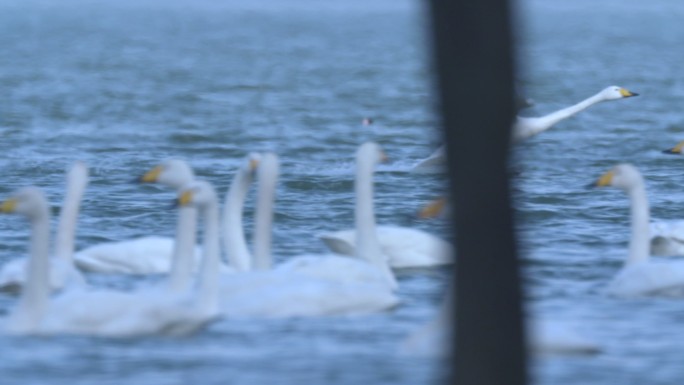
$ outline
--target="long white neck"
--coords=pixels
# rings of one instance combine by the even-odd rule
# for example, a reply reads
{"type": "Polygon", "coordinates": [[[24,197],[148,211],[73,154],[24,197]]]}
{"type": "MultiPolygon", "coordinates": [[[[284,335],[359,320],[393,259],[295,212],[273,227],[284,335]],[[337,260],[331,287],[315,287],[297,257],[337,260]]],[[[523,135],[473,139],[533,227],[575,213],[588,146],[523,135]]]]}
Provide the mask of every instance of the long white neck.
{"type": "Polygon", "coordinates": [[[524,131],[523,137],[528,137],[547,130],[562,120],[569,118],[595,104],[605,100],[600,92],[574,105],[562,109],[541,117],[531,118],[520,118],[516,119],[516,130],[524,131]],[[532,128],[522,127],[525,121],[533,122],[532,128]]]}
{"type": "Polygon", "coordinates": [[[223,236],[224,248],[229,262],[232,267],[239,271],[247,271],[251,269],[251,259],[244,233],[243,222],[243,209],[245,200],[253,178],[249,171],[240,168],[235,175],[225,199],[223,214],[223,236]]]}
{"type": "Polygon", "coordinates": [[[190,286],[195,259],[195,252],[197,225],[197,208],[190,206],[183,206],[178,209],[178,215],[171,269],[168,282],[170,290],[177,293],[186,291],[190,286]]]}
{"type": "Polygon", "coordinates": [[[357,153],[356,163],[355,194],[356,194],[355,209],[355,223],[356,249],[357,257],[364,259],[376,266],[385,274],[389,285],[392,289],[396,289],[398,285],[395,277],[388,265],[387,258],[382,252],[380,246],[377,236],[374,210],[373,203],[373,173],[376,162],[374,158],[377,154],[361,151],[357,153]]]}
{"type": "Polygon", "coordinates": [[[22,291],[16,311],[13,313],[9,327],[16,331],[25,331],[37,330],[44,316],[49,298],[49,239],[50,235],[49,220],[49,212],[46,202],[41,209],[41,214],[31,219],[30,254],[26,279],[27,283],[22,291]]]}
{"type": "Polygon", "coordinates": [[[272,265],[271,246],[274,198],[279,169],[278,159],[275,155],[269,153],[263,155],[258,171],[258,191],[254,237],[254,257],[253,266],[255,270],[266,270],[270,269],[272,265]]]}
{"type": "Polygon", "coordinates": [[[643,180],[641,180],[630,188],[628,192],[630,200],[631,230],[631,236],[629,244],[629,255],[626,264],[630,264],[647,261],[649,258],[650,246],[649,205],[643,180]]]}
{"type": "Polygon", "coordinates": [[[218,202],[214,199],[201,208],[201,213],[204,218],[203,247],[203,256],[199,279],[199,303],[200,309],[213,312],[218,309],[219,291],[219,276],[220,254],[218,202]]]}
{"type": "Polygon", "coordinates": [[[71,263],[74,251],[75,235],[78,215],[82,198],[88,183],[88,173],[86,165],[81,162],[77,162],[68,173],[67,178],[67,186],[63,204],[60,213],[56,235],[55,252],[56,257],[71,263]]]}

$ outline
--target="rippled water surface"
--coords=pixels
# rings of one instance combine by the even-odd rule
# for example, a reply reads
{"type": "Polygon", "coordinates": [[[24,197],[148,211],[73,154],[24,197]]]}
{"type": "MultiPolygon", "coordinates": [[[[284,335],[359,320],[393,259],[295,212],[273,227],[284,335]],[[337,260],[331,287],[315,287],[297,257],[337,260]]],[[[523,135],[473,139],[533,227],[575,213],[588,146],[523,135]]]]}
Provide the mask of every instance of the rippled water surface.
{"type": "MultiPolygon", "coordinates": [[[[433,113],[424,8],[417,2],[388,0],[325,5],[315,1],[197,2],[125,1],[108,4],[71,0],[62,3],[0,1],[0,152],[1,196],[30,183],[45,188],[53,206],[58,208],[63,192],[63,171],[72,160],[83,159],[91,166],[91,181],[83,204],[77,247],[149,234],[172,235],[175,217],[168,204],[174,194],[161,188],[128,184],[130,179],[169,156],[187,158],[198,173],[224,192],[241,157],[252,151],[277,151],[283,166],[277,196],[274,252],[281,260],[296,254],[325,251],[316,233],[351,226],[353,154],[357,145],[369,139],[379,141],[392,160],[376,172],[376,209],[379,222],[412,226],[445,235],[446,223],[416,221],[412,215],[423,203],[442,192],[445,175],[410,173],[411,166],[436,148],[436,117],[433,113]],[[374,117],[374,126],[361,126],[363,116],[374,117]]],[[[523,0],[517,13],[526,26],[519,32],[521,62],[526,66],[518,78],[522,90],[536,105],[521,114],[541,115],[583,99],[614,83],[642,94],[637,98],[600,104],[515,148],[516,190],[531,313],[574,322],[582,332],[604,345],[605,353],[590,357],[543,357],[533,363],[533,375],[539,384],[675,384],[684,378],[684,313],[681,299],[616,300],[603,295],[602,289],[622,263],[628,238],[628,202],[620,190],[591,191],[582,187],[618,161],[634,162],[646,174],[654,218],[684,218],[680,180],[684,161],[658,152],[682,139],[684,80],[677,71],[684,59],[680,44],[684,37],[684,6],[672,2],[627,0],[557,2],[523,0]]],[[[256,321],[220,321],[196,336],[180,339],[0,338],[0,374],[18,384],[136,384],[377,383],[412,384],[433,382],[441,377],[438,364],[432,359],[406,357],[397,353],[401,339],[436,313],[450,270],[400,272],[402,306],[392,312],[370,316],[256,321]]],[[[0,217],[0,261],[26,254],[27,225],[12,215],[0,217]]],[[[130,284],[131,278],[91,276],[96,285],[130,284]]],[[[0,293],[0,314],[14,307],[15,298],[0,293]]],[[[250,198],[245,212],[250,226],[253,203],[250,198]]]]}

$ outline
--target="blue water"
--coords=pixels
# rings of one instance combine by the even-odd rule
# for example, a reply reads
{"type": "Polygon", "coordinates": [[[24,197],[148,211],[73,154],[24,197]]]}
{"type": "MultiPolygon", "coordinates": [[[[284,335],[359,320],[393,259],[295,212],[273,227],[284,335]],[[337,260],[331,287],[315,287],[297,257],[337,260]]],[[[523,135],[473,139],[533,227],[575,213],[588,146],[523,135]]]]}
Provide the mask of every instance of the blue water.
{"type": "MultiPolygon", "coordinates": [[[[63,193],[63,170],[75,159],[85,160],[92,170],[79,224],[77,247],[149,234],[172,235],[176,215],[167,207],[174,194],[161,188],[128,184],[130,179],[168,157],[185,157],[202,178],[209,179],[223,194],[240,159],[251,151],[275,151],[280,155],[282,173],[277,194],[274,253],[282,259],[295,254],[326,251],[316,233],[351,227],[353,154],[357,145],[367,140],[379,141],[392,161],[377,171],[375,204],[379,223],[404,224],[445,236],[448,224],[443,221],[416,221],[414,213],[423,203],[443,193],[445,175],[410,173],[411,166],[438,146],[425,10],[420,2],[379,0],[324,4],[312,0],[195,2],[131,1],[101,4],[84,0],[0,2],[0,152],[0,197],[23,185],[44,187],[56,212],[63,193]],[[376,120],[371,127],[360,125],[366,115],[376,120]]],[[[602,354],[588,357],[545,357],[534,360],[531,369],[537,384],[678,384],[684,376],[684,332],[681,300],[661,299],[620,300],[606,297],[601,291],[625,258],[628,235],[628,202],[620,191],[582,188],[618,161],[635,162],[646,176],[654,218],[684,218],[679,178],[682,160],[659,153],[684,138],[680,102],[684,93],[677,69],[684,60],[679,44],[684,36],[684,6],[663,0],[642,3],[634,0],[554,2],[522,0],[517,13],[524,25],[518,31],[521,91],[536,104],[521,114],[539,116],[583,99],[614,83],[640,93],[641,97],[600,104],[515,148],[516,196],[530,314],[566,320],[606,348],[602,354]]],[[[26,384],[184,384],[202,381],[206,384],[380,383],[405,384],[433,383],[443,375],[436,360],[397,355],[402,339],[435,315],[450,274],[449,269],[400,273],[402,306],[393,312],[361,317],[335,317],[315,319],[220,321],[195,336],[180,339],[144,338],[123,341],[87,338],[0,338],[0,383],[26,384]]],[[[13,216],[0,216],[0,263],[26,253],[27,224],[13,216]]],[[[132,278],[91,276],[94,285],[128,285],[132,278]]],[[[0,293],[0,315],[13,308],[16,298],[0,293]]],[[[249,235],[253,205],[251,197],[245,210],[249,235]]]]}

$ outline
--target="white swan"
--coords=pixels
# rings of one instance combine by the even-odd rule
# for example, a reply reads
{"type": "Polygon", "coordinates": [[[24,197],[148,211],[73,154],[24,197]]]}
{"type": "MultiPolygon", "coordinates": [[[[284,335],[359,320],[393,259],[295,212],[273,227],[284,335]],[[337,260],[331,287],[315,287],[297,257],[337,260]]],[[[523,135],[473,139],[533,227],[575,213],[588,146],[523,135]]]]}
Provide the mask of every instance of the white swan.
{"type": "Polygon", "coordinates": [[[187,334],[195,331],[217,317],[218,283],[218,225],[216,217],[215,194],[204,185],[193,185],[191,190],[184,191],[179,199],[180,205],[197,204],[206,215],[205,233],[209,235],[204,248],[204,263],[198,293],[173,295],[164,290],[147,290],[132,292],[71,290],[53,299],[49,299],[48,278],[49,209],[42,192],[35,188],[22,188],[0,206],[0,212],[21,214],[27,217],[31,224],[31,254],[26,287],[22,293],[17,307],[11,312],[5,331],[14,334],[81,334],[114,337],[126,337],[151,334],[187,334]],[[214,204],[211,210],[207,209],[213,197],[214,204]]]}
{"type": "MultiPolygon", "coordinates": [[[[123,241],[101,243],[84,249],[76,253],[74,257],[77,266],[82,269],[91,272],[121,274],[158,274],[171,272],[170,283],[171,287],[180,290],[188,286],[187,274],[180,273],[191,269],[195,260],[199,258],[201,252],[195,245],[196,233],[194,229],[197,214],[195,207],[181,207],[178,213],[178,226],[182,223],[191,223],[193,227],[183,230],[176,228],[176,238],[153,236],[149,236],[123,241]],[[194,258],[183,258],[182,255],[194,255],[194,258]],[[173,261],[181,265],[174,265],[173,261]]],[[[136,180],[141,183],[158,183],[171,188],[177,191],[194,180],[194,173],[187,163],[178,159],[170,159],[155,167],[136,180]]]]}
{"type": "MultiPolygon", "coordinates": [[[[55,291],[70,287],[86,285],[86,281],[80,271],[75,268],[73,261],[75,235],[77,219],[81,200],[88,183],[88,168],[84,162],[75,162],[67,172],[66,192],[60,214],[57,230],[57,240],[55,246],[56,251],[54,257],[50,258],[49,281],[49,291],[55,291]]],[[[27,258],[16,258],[4,265],[0,271],[0,290],[14,292],[19,292],[25,283],[27,264],[27,258]]]]}
{"type": "MultiPolygon", "coordinates": [[[[222,307],[227,317],[280,317],[354,314],[380,311],[392,308],[398,304],[398,298],[391,292],[397,283],[388,267],[378,268],[364,261],[334,256],[313,256],[295,257],[272,269],[271,242],[271,228],[273,213],[273,204],[278,171],[278,160],[274,154],[263,154],[259,167],[259,192],[255,228],[253,271],[225,276],[222,281],[222,307]]],[[[368,256],[368,260],[381,264],[380,253],[368,256]]]]}
{"type": "Polygon", "coordinates": [[[355,213],[356,229],[345,230],[325,233],[319,236],[328,247],[334,252],[346,255],[356,256],[357,234],[372,231],[376,232],[381,251],[388,259],[389,265],[394,268],[429,267],[453,263],[451,244],[437,237],[421,230],[395,226],[375,226],[375,218],[373,206],[373,186],[372,177],[375,164],[381,159],[382,152],[377,144],[370,142],[360,145],[356,158],[357,165],[356,186],[356,200],[355,213]]]}
{"type": "Polygon", "coordinates": [[[621,189],[629,195],[630,201],[631,223],[631,236],[629,244],[629,253],[625,264],[608,286],[607,291],[610,295],[619,296],[680,295],[684,294],[684,261],[657,261],[649,259],[650,236],[649,221],[649,208],[644,181],[639,171],[633,166],[629,164],[621,164],[616,166],[599,178],[595,185],[599,187],[604,186],[613,186],[621,189]]]}
{"type": "MultiPolygon", "coordinates": [[[[512,142],[518,142],[538,134],[549,129],[562,120],[569,118],[595,104],[605,101],[617,100],[639,95],[619,86],[609,86],[598,93],[576,104],[540,117],[525,117],[517,116],[512,128],[512,142]]],[[[446,154],[444,146],[443,145],[427,158],[418,162],[413,168],[414,171],[429,171],[442,164],[446,161],[446,154]]]]}

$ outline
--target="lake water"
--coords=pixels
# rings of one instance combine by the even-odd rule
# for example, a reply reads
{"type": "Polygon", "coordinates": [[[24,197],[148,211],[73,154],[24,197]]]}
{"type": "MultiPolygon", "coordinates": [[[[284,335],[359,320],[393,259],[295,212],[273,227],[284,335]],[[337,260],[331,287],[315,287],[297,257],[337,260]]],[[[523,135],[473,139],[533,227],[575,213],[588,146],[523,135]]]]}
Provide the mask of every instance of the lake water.
{"type": "MultiPolygon", "coordinates": [[[[416,221],[413,214],[423,203],[444,192],[444,174],[411,174],[411,166],[439,145],[432,94],[425,10],[420,2],[380,0],[322,4],[313,0],[279,2],[274,0],[173,2],[126,0],[106,5],[83,0],[69,0],[55,4],[45,1],[0,1],[0,108],[2,197],[21,185],[44,187],[55,208],[63,195],[63,171],[73,160],[84,160],[91,166],[91,181],[83,203],[77,247],[149,234],[172,235],[176,215],[167,207],[173,192],[152,186],[138,187],[127,182],[164,158],[181,157],[224,192],[240,159],[251,151],[277,151],[282,162],[274,230],[274,252],[281,260],[296,254],[326,251],[316,233],[352,226],[353,152],[362,141],[377,140],[392,160],[376,172],[376,210],[379,222],[413,226],[445,236],[447,224],[440,221],[416,221]],[[366,115],[376,120],[370,128],[360,124],[366,115]]],[[[516,147],[516,194],[530,313],[574,323],[579,330],[605,346],[605,353],[589,357],[544,357],[533,361],[532,372],[537,384],[676,384],[684,380],[684,302],[671,299],[624,300],[605,297],[601,290],[621,265],[628,241],[628,201],[619,190],[588,190],[583,187],[617,162],[634,162],[646,175],[654,219],[684,218],[684,197],[680,185],[684,160],[659,153],[682,139],[684,83],[677,70],[684,60],[680,44],[684,37],[684,5],[663,0],[642,3],[636,0],[553,2],[520,0],[518,15],[525,24],[518,34],[522,70],[518,78],[522,92],[536,104],[521,114],[541,115],[581,100],[614,83],[642,94],[637,98],[601,104],[516,147]]],[[[430,383],[442,378],[439,363],[432,359],[406,357],[397,353],[401,340],[436,313],[451,270],[401,272],[400,278],[402,306],[393,312],[361,317],[335,317],[311,319],[219,321],[198,335],[182,339],[0,338],[0,383],[20,384],[167,384],[430,383]]],[[[14,216],[0,216],[0,262],[25,254],[27,227],[14,216]]],[[[146,284],[131,278],[91,276],[94,285],[146,284]]],[[[0,293],[0,314],[7,314],[16,298],[0,293]]],[[[245,210],[249,227],[254,204],[250,198],[245,210]]]]}

